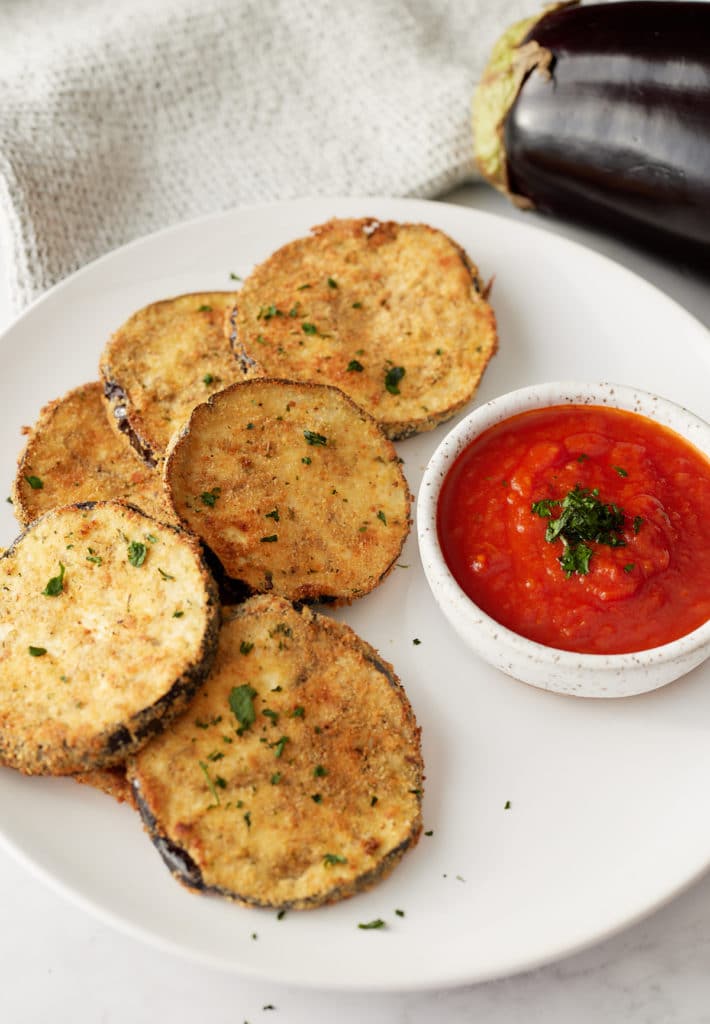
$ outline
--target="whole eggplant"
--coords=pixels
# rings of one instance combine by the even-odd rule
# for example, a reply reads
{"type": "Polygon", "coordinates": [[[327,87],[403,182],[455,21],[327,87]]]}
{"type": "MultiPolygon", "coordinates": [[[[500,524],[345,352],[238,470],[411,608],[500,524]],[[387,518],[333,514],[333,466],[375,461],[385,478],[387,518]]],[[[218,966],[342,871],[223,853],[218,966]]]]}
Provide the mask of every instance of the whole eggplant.
{"type": "Polygon", "coordinates": [[[559,4],[513,27],[499,40],[474,99],[474,140],[477,163],[484,175],[518,205],[600,226],[618,236],[639,240],[710,271],[710,3],[673,0],[629,0],[585,6],[559,4]]]}

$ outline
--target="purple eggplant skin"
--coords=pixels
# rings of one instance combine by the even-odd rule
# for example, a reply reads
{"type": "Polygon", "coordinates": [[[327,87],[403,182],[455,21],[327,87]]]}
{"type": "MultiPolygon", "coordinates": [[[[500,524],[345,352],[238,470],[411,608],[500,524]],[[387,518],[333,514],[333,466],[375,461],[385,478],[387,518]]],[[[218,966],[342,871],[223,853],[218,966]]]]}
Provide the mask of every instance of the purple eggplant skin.
{"type": "Polygon", "coordinates": [[[522,43],[533,41],[552,54],[549,79],[534,71],[528,74],[505,120],[503,136],[511,192],[528,198],[538,210],[589,223],[648,244],[672,256],[687,257],[710,273],[710,3],[652,0],[621,2],[562,8],[540,18],[522,43]]]}

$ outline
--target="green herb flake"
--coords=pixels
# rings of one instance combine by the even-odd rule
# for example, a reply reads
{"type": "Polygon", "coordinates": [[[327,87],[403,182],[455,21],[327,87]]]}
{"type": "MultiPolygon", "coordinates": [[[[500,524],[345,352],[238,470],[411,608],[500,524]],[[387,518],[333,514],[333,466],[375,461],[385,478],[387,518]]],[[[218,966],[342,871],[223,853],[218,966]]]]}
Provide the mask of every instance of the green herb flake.
{"type": "Polygon", "coordinates": [[[580,453],[577,457],[577,461],[581,463],[582,462],[586,461],[589,457],[586,453],[580,453]]]}
{"type": "Polygon", "coordinates": [[[147,540],[152,544],[154,544],[158,542],[158,538],[152,534],[151,535],[150,533],[146,535],[146,540],[147,540]]]}
{"type": "Polygon", "coordinates": [[[303,706],[298,705],[293,708],[290,713],[290,717],[298,717],[303,718],[305,714],[305,710],[303,706]]]}
{"type": "Polygon", "coordinates": [[[568,545],[559,559],[560,564],[567,578],[574,574],[585,575],[589,573],[589,564],[594,551],[586,544],[581,542],[575,545],[568,545]]]}
{"type": "Polygon", "coordinates": [[[619,466],[613,466],[613,468],[619,476],[624,477],[628,477],[628,473],[623,467],[619,466]]]}
{"type": "Polygon", "coordinates": [[[243,818],[247,826],[247,828],[251,828],[251,813],[248,811],[244,813],[243,818]]]}
{"type": "Polygon", "coordinates": [[[60,561],[59,566],[59,574],[49,579],[45,587],[42,592],[43,596],[56,597],[63,591],[63,583],[65,572],[65,567],[60,561]]]}
{"type": "Polygon", "coordinates": [[[305,283],[297,287],[297,290],[303,290],[311,288],[311,284],[309,283],[305,283]]]}
{"type": "Polygon", "coordinates": [[[274,726],[278,721],[279,716],[278,712],[268,708],[262,710],[263,715],[271,720],[274,726]]]}
{"type": "Polygon", "coordinates": [[[86,560],[90,562],[98,565],[102,565],[102,557],[97,555],[95,549],[90,547],[87,549],[89,553],[86,557],[86,560]]]}
{"type": "Polygon", "coordinates": [[[387,520],[385,512],[382,510],[378,510],[377,514],[377,518],[385,525],[387,525],[387,520]]]}
{"type": "Polygon", "coordinates": [[[47,649],[43,647],[34,646],[30,645],[28,648],[29,654],[33,657],[39,657],[44,655],[47,653],[47,649]]]}
{"type": "Polygon", "coordinates": [[[327,769],[323,765],[319,764],[314,768],[313,773],[315,777],[325,777],[328,773],[327,769]]]}
{"type": "Polygon", "coordinates": [[[354,359],[348,363],[347,368],[347,372],[363,372],[364,368],[362,364],[358,360],[354,359]]]}
{"type": "Polygon", "coordinates": [[[511,809],[511,801],[509,800],[507,800],[504,805],[504,809],[506,810],[511,809]]]}
{"type": "Polygon", "coordinates": [[[424,832],[424,833],[425,836],[430,837],[434,835],[433,830],[428,830],[424,832]]]}
{"type": "Polygon", "coordinates": [[[137,568],[143,565],[145,561],[147,553],[146,545],[139,541],[132,541],[128,543],[127,555],[128,561],[132,566],[137,568]]]}
{"type": "Polygon", "coordinates": [[[327,281],[328,287],[332,289],[336,289],[338,288],[338,284],[337,283],[332,277],[328,277],[327,281]]]}
{"type": "Polygon", "coordinates": [[[322,796],[320,793],[316,793],[311,795],[311,798],[314,803],[318,804],[322,802],[322,796]]]}
{"type": "Polygon", "coordinates": [[[175,577],[165,571],[159,566],[157,570],[163,580],[168,581],[174,581],[175,577]]]}
{"type": "Polygon", "coordinates": [[[398,916],[404,918],[405,914],[404,910],[400,909],[395,909],[395,914],[398,916]]]}
{"type": "Polygon", "coordinates": [[[220,496],[221,492],[221,488],[215,487],[210,491],[203,492],[200,496],[202,503],[207,506],[213,507],[220,496]]]}
{"type": "Polygon", "coordinates": [[[279,740],[272,744],[269,745],[274,749],[276,758],[280,758],[282,757],[285,746],[289,741],[289,737],[283,735],[279,740]]]}
{"type": "Polygon", "coordinates": [[[277,772],[272,775],[270,781],[272,785],[278,785],[281,780],[282,776],[282,772],[277,772]]]}
{"type": "Polygon", "coordinates": [[[240,735],[255,722],[256,716],[253,699],[256,695],[256,691],[248,684],[244,684],[232,688],[229,698],[229,704],[230,708],[239,722],[240,728],[237,735],[240,735]]]}
{"type": "Polygon", "coordinates": [[[203,304],[198,307],[198,312],[211,312],[212,310],[212,306],[207,304],[203,304]]]}
{"type": "Polygon", "coordinates": [[[238,281],[242,281],[243,279],[241,276],[231,271],[229,276],[231,280],[238,281]]]}
{"type": "Polygon", "coordinates": [[[227,785],[227,781],[221,776],[217,775],[214,780],[216,786],[217,786],[221,789],[226,789],[227,785]]]}
{"type": "Polygon", "coordinates": [[[325,436],[316,432],[304,429],[303,434],[306,441],[309,445],[318,446],[326,446],[328,442],[325,436]]]}
{"type": "Polygon", "coordinates": [[[43,489],[44,485],[43,481],[38,477],[34,475],[28,475],[30,476],[25,476],[25,480],[33,490],[43,489]]]}
{"type": "Polygon", "coordinates": [[[415,637],[412,642],[414,644],[413,645],[417,646],[421,644],[421,640],[420,639],[415,637]]]}
{"type": "Polygon", "coordinates": [[[260,543],[272,543],[278,541],[278,537],[277,533],[272,535],[268,535],[260,538],[260,543]]]}
{"type": "Polygon", "coordinates": [[[373,807],[378,803],[378,797],[374,795],[371,798],[370,802],[370,806],[373,807]]]}
{"type": "Polygon", "coordinates": [[[640,516],[636,516],[633,520],[633,530],[634,534],[638,534],[638,533],[643,522],[643,518],[640,516]]]}
{"type": "Polygon", "coordinates": [[[272,304],[265,307],[261,307],[257,315],[257,319],[261,319],[268,321],[272,318],[277,317],[281,317],[284,315],[282,311],[278,309],[275,305],[272,304]]]}
{"type": "Polygon", "coordinates": [[[316,325],[310,322],[302,322],[302,330],[305,334],[310,335],[314,335],[318,333],[316,325]]]}
{"type": "Polygon", "coordinates": [[[332,853],[326,853],[323,858],[323,862],[324,866],[329,867],[339,864],[346,864],[348,859],[343,856],[332,853]]]}
{"type": "Polygon", "coordinates": [[[378,918],[371,921],[364,923],[359,923],[358,928],[363,930],[367,930],[380,929],[386,927],[385,921],[380,918],[378,918]]]}
{"type": "Polygon", "coordinates": [[[286,910],[284,909],[280,909],[276,916],[279,921],[283,919],[284,918],[286,914],[286,910]]]}
{"type": "Polygon", "coordinates": [[[301,458],[301,462],[306,465],[311,465],[312,461],[311,457],[306,456],[301,458]]]}
{"type": "Polygon", "coordinates": [[[210,776],[208,766],[202,761],[198,761],[199,766],[202,771],[207,783],[209,791],[212,796],[214,803],[207,806],[211,807],[220,806],[220,800],[214,782],[210,776]]]}
{"type": "Polygon", "coordinates": [[[625,573],[629,574],[633,571],[635,567],[635,563],[631,562],[624,565],[623,570],[625,573]]]}
{"type": "Polygon", "coordinates": [[[279,512],[277,507],[270,512],[266,513],[264,517],[273,519],[274,521],[279,522],[280,520],[279,512]]]}
{"type": "Polygon", "coordinates": [[[11,496],[7,496],[6,498],[6,502],[12,505],[13,504],[14,504],[13,500],[11,496]]]}
{"type": "Polygon", "coordinates": [[[205,385],[208,386],[215,382],[216,378],[212,373],[208,373],[203,376],[202,380],[205,385]]]}
{"type": "Polygon", "coordinates": [[[175,610],[172,617],[176,618],[180,618],[184,616],[184,611],[182,610],[175,610]]]}
{"type": "Polygon", "coordinates": [[[253,642],[242,640],[239,648],[240,654],[244,655],[248,655],[252,650],[254,646],[253,642]]]}
{"type": "Polygon", "coordinates": [[[406,369],[400,366],[393,366],[388,369],[385,375],[384,380],[386,390],[391,394],[396,395],[400,395],[399,384],[405,375],[406,369]]]}

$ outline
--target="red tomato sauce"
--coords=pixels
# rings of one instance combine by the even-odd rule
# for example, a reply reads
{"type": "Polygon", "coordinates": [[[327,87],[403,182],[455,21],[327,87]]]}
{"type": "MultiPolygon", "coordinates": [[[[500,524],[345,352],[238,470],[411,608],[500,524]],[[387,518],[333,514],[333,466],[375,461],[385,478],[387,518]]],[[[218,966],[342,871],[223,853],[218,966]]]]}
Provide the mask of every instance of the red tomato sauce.
{"type": "MultiPolygon", "coordinates": [[[[710,460],[674,432],[641,415],[601,406],[565,405],[521,413],[487,430],[461,453],[444,480],[438,506],[438,535],[444,558],[463,591],[492,618],[521,635],[551,647],[583,653],[626,653],[655,647],[685,635],[710,618],[710,460]],[[559,502],[577,486],[598,493],[598,500],[623,510],[618,547],[592,541],[587,573],[566,574],[559,560],[565,549],[562,539],[547,542],[544,535],[551,520],[532,512],[533,502],[559,502]]],[[[554,504],[551,516],[559,516],[560,506],[554,504]]]]}

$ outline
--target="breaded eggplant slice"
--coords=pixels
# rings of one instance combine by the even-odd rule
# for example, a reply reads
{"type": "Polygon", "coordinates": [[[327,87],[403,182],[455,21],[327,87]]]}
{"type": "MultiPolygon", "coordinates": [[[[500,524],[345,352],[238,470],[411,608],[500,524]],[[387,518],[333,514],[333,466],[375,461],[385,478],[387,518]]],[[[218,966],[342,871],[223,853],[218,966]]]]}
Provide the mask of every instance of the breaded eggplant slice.
{"type": "Polygon", "coordinates": [[[147,463],[153,466],[159,462],[172,435],[187,419],[193,407],[214,392],[253,373],[253,362],[245,357],[237,358],[223,330],[225,314],[234,304],[236,296],[233,292],[202,292],[183,295],[151,304],[133,314],[113,335],[104,349],[100,363],[105,395],[115,427],[127,434],[132,444],[147,463]]]}
{"type": "Polygon", "coordinates": [[[56,506],[91,500],[118,499],[137,506],[150,515],[165,522],[173,515],[166,500],[160,474],[140,460],[126,438],[111,428],[100,382],[92,382],[76,388],[43,407],[20,458],[12,492],[15,514],[23,527],[56,506]]]}
{"type": "Polygon", "coordinates": [[[0,762],[29,774],[72,774],[117,764],[186,707],[213,662],[216,646],[219,612],[214,581],[206,570],[196,538],[151,519],[134,508],[113,501],[61,506],[33,522],[0,559],[0,762]]]}
{"type": "Polygon", "coordinates": [[[88,772],[77,774],[73,776],[76,782],[90,786],[99,790],[112,797],[119,803],[127,803],[135,808],[136,806],[132,788],[127,779],[124,765],[119,765],[113,768],[92,770],[88,772]]]}
{"type": "Polygon", "coordinates": [[[484,296],[477,270],[461,247],[440,231],[422,224],[402,224],[365,219],[332,220],[278,250],[251,273],[237,297],[236,306],[225,325],[235,349],[256,358],[267,376],[332,383],[342,389],[379,421],[388,437],[395,440],[435,427],[470,400],[497,345],[495,316],[484,296]]]}
{"type": "Polygon", "coordinates": [[[224,616],[215,666],[187,713],[128,762],[128,775],[149,833],[174,876],[189,888],[209,891],[252,906],[303,909],[345,898],[383,878],[420,835],[423,767],[418,728],[409,701],[391,666],[345,625],[271,595],[253,597],[224,616]]]}
{"type": "Polygon", "coordinates": [[[228,577],[244,582],[253,592],[272,592],[293,600],[327,600],[345,603],[372,590],[386,575],[398,557],[409,529],[410,494],[393,445],[386,439],[375,421],[340,391],[332,386],[263,379],[232,385],[195,409],[185,429],[172,440],[165,467],[165,480],[175,513],[202,539],[218,559],[228,577]]]}

